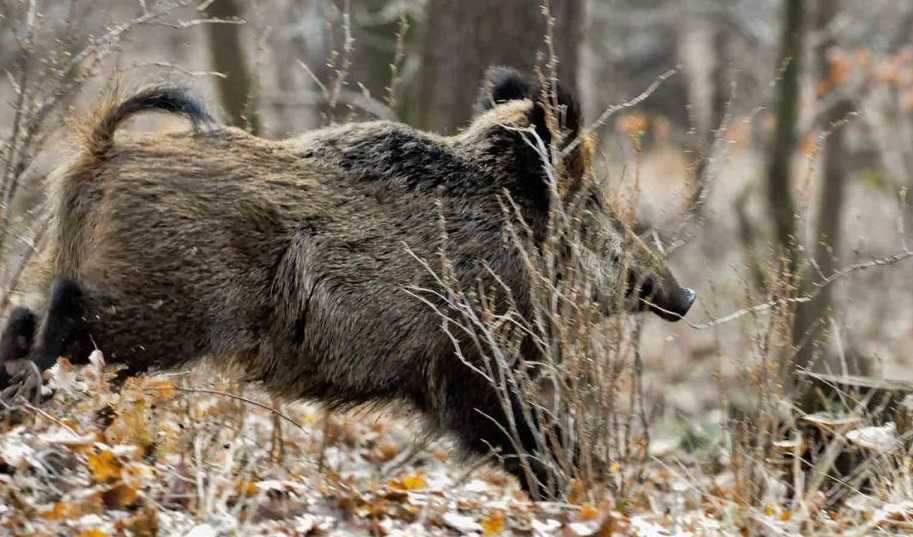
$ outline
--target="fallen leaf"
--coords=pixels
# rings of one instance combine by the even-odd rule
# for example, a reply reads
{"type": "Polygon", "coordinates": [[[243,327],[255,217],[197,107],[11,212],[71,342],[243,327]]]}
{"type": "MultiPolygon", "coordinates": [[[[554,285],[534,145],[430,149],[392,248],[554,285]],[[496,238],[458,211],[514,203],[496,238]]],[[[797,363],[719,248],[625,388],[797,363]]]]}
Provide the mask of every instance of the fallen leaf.
{"type": "Polygon", "coordinates": [[[405,476],[399,482],[403,490],[410,491],[420,490],[427,487],[427,482],[423,474],[418,473],[405,476]]]}
{"type": "Polygon", "coordinates": [[[77,537],[107,537],[108,535],[107,533],[99,529],[87,529],[80,531],[77,535],[77,537]]]}
{"type": "Polygon", "coordinates": [[[246,480],[238,480],[235,485],[235,489],[238,494],[247,497],[252,497],[256,495],[259,489],[258,484],[252,481],[246,480]]]}
{"type": "Polygon", "coordinates": [[[599,514],[599,510],[594,506],[590,504],[583,504],[580,508],[579,514],[581,520],[587,521],[596,519],[599,514]]]}
{"type": "Polygon", "coordinates": [[[388,441],[380,444],[375,450],[375,458],[379,461],[384,462],[388,462],[397,456],[399,449],[397,445],[388,441]]]}
{"type": "Polygon", "coordinates": [[[496,535],[502,533],[505,528],[505,517],[503,512],[499,510],[494,510],[488,515],[482,518],[480,522],[481,528],[482,526],[483,535],[496,535]]]}
{"type": "Polygon", "coordinates": [[[147,379],[143,388],[149,391],[153,398],[159,401],[166,401],[174,398],[177,393],[175,385],[172,379],[167,377],[154,377],[147,379]]]}
{"type": "Polygon", "coordinates": [[[56,521],[79,518],[84,515],[101,513],[103,510],[103,504],[99,493],[91,492],[79,499],[60,501],[55,503],[49,508],[39,509],[39,516],[46,520],[56,521]]]}
{"type": "Polygon", "coordinates": [[[66,357],[60,357],[57,361],[45,374],[48,379],[48,386],[54,390],[65,393],[71,391],[77,379],[77,373],[76,369],[66,357]]]}
{"type": "Polygon", "coordinates": [[[53,504],[50,508],[44,509],[39,511],[39,515],[46,520],[56,521],[76,517],[82,513],[82,509],[78,502],[66,501],[61,501],[53,504]]]}
{"type": "Polygon", "coordinates": [[[896,427],[893,422],[889,422],[883,426],[878,426],[864,427],[850,431],[846,435],[848,441],[855,445],[879,454],[884,454],[889,453],[900,447],[900,443],[897,438],[896,427]]]}
{"type": "Polygon", "coordinates": [[[102,449],[97,453],[90,455],[87,463],[94,480],[101,483],[112,480],[116,480],[121,477],[123,468],[122,465],[112,451],[106,449],[102,449]]]}

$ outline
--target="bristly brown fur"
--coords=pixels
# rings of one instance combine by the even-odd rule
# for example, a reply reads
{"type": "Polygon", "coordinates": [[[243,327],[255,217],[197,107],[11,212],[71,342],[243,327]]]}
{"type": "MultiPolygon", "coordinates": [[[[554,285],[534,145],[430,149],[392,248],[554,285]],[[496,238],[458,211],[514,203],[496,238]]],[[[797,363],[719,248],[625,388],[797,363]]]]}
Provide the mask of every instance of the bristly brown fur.
{"type": "MultiPolygon", "coordinates": [[[[81,128],[81,156],[55,174],[51,241],[30,268],[27,305],[41,321],[30,356],[43,369],[64,354],[79,363],[96,343],[112,362],[123,362],[135,371],[174,367],[207,357],[282,396],[342,406],[404,401],[425,414],[434,430],[453,432],[467,451],[480,454],[494,447],[509,455],[517,449],[503,431],[508,418],[494,388],[458,358],[451,338],[441,330],[441,317],[404,289],[435,289],[435,280],[414,257],[434,262],[445,247],[458,285],[465,289],[509,287],[517,308],[530,309],[530,280],[514,244],[507,239],[503,197],[509,193],[537,238],[543,235],[552,202],[541,158],[524,137],[533,132],[544,139],[542,103],[519,74],[502,70],[484,86],[482,102],[491,102],[459,136],[440,137],[392,121],[348,124],[316,130],[286,141],[269,141],[223,126],[147,136],[113,136],[130,116],[150,109],[183,115],[197,125],[211,122],[203,107],[184,90],[159,87],[105,100],[81,128]]],[[[623,240],[617,224],[597,193],[585,199],[586,268],[599,284],[592,297],[611,315],[618,289],[627,280],[618,274],[623,240]]],[[[672,298],[680,289],[670,275],[655,273],[647,262],[631,280],[654,279],[653,296],[672,298]]],[[[565,167],[564,181],[579,183],[588,170],[589,139],[565,167]]],[[[522,449],[533,449],[533,424],[528,424],[512,401],[522,449]]],[[[567,95],[558,102],[571,115],[564,141],[578,136],[579,114],[567,95]]],[[[466,360],[481,360],[467,336],[458,336],[466,360]]],[[[506,308],[507,297],[502,292],[491,299],[506,308]]],[[[535,344],[521,345],[523,352],[535,354],[535,344]]],[[[1,361],[23,350],[11,347],[1,361]]],[[[445,312],[448,304],[438,299],[434,305],[445,312]]],[[[5,341],[31,341],[30,336],[5,341]]],[[[510,469],[520,475],[516,461],[510,469]]]]}

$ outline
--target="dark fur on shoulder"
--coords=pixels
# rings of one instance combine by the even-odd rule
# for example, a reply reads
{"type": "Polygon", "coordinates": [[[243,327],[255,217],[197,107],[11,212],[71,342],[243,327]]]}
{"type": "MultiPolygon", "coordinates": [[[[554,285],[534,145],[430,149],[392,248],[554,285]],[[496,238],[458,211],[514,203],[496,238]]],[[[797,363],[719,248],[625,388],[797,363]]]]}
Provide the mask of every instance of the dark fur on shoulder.
{"type": "MultiPolygon", "coordinates": [[[[80,156],[54,174],[53,209],[49,244],[30,265],[17,302],[29,309],[15,313],[3,338],[3,361],[28,354],[43,369],[61,355],[85,362],[95,343],[111,362],[127,363],[131,371],[181,366],[206,356],[282,397],[320,401],[335,407],[401,400],[424,413],[433,430],[453,433],[468,452],[483,453],[494,447],[509,456],[517,450],[503,431],[508,418],[492,386],[457,357],[452,339],[441,330],[441,317],[405,289],[435,287],[435,280],[413,255],[433,262],[445,246],[458,284],[464,289],[508,285],[517,308],[530,309],[529,274],[507,235],[502,207],[503,193],[509,191],[538,237],[547,224],[549,199],[541,155],[527,142],[531,128],[548,140],[541,90],[512,71],[492,70],[483,89],[479,114],[460,135],[444,137],[385,121],[332,126],[285,141],[264,140],[222,125],[150,136],[113,135],[121,122],[146,109],[182,114],[198,125],[211,121],[201,105],[181,89],[157,88],[105,103],[83,124],[80,156]],[[32,349],[31,345],[35,316],[42,318],[32,349]]],[[[613,314],[617,287],[627,281],[615,264],[622,251],[622,233],[597,194],[587,200],[587,266],[600,286],[593,299],[613,314]]],[[[633,282],[650,281],[650,301],[684,315],[692,299],[644,248],[633,282]]],[[[582,137],[562,177],[572,185],[585,180],[590,141],[579,130],[579,110],[570,97],[559,94],[565,142],[582,137]]],[[[534,449],[534,424],[527,423],[512,401],[522,449],[534,449]]],[[[481,361],[468,340],[461,342],[466,360],[481,361]]],[[[642,309],[642,302],[632,299],[630,308],[642,309]]],[[[523,479],[516,462],[508,467],[523,479]]],[[[521,349],[535,355],[535,344],[521,349]]]]}

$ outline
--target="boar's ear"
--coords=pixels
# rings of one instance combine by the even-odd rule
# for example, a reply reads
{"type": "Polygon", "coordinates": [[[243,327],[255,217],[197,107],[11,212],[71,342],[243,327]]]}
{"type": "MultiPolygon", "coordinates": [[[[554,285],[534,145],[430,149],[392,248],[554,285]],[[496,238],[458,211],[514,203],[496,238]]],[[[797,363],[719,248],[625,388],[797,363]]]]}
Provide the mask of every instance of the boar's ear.
{"type": "Polygon", "coordinates": [[[487,70],[483,79],[475,105],[476,114],[482,113],[492,108],[496,105],[505,103],[511,100],[521,100],[533,97],[533,89],[528,80],[517,71],[508,67],[493,66],[487,70]]]}
{"type": "Polygon", "coordinates": [[[513,100],[530,99],[534,104],[530,110],[528,120],[546,147],[552,143],[553,133],[549,127],[548,114],[553,113],[561,132],[561,138],[558,142],[558,147],[563,151],[563,165],[571,184],[561,185],[565,187],[575,188],[587,172],[593,143],[587,135],[581,135],[581,115],[580,108],[573,96],[562,87],[560,83],[555,88],[545,87],[542,81],[529,79],[513,69],[502,67],[490,67],[485,75],[476,104],[476,113],[482,113],[498,105],[513,100]]]}
{"type": "Polygon", "coordinates": [[[537,133],[547,147],[551,143],[552,133],[547,126],[546,115],[548,111],[554,111],[563,134],[562,149],[579,134],[581,120],[579,107],[575,98],[560,85],[552,91],[537,80],[532,81],[514,69],[496,66],[488,68],[482,83],[474,110],[479,114],[507,101],[529,99],[535,104],[530,111],[529,123],[534,125],[537,133]]]}

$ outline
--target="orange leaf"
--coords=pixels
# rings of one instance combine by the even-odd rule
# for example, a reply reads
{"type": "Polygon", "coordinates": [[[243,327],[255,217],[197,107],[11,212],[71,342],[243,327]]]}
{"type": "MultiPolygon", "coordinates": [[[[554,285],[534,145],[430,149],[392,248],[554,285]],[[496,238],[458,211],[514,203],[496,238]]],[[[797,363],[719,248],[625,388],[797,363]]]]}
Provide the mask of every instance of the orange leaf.
{"type": "Polygon", "coordinates": [[[77,537],[107,537],[108,535],[107,533],[99,529],[87,529],[80,531],[77,535],[77,537]]]}
{"type": "Polygon", "coordinates": [[[61,501],[54,504],[49,508],[44,508],[39,511],[39,516],[46,520],[58,521],[60,520],[77,518],[87,514],[93,514],[101,513],[103,509],[101,502],[100,494],[93,494],[89,496],[76,501],[61,501]]]}
{"type": "Polygon", "coordinates": [[[144,388],[151,391],[154,398],[161,401],[165,401],[174,398],[177,392],[175,385],[172,379],[165,377],[159,377],[157,378],[151,378],[146,381],[144,388]]]}
{"type": "Polygon", "coordinates": [[[388,442],[383,442],[376,448],[375,453],[377,459],[383,462],[387,462],[393,459],[399,452],[399,448],[395,443],[387,441],[388,442]]]}
{"type": "Polygon", "coordinates": [[[595,519],[599,514],[599,510],[594,506],[590,504],[583,504],[580,509],[579,516],[580,514],[580,519],[586,521],[595,519]]]}
{"type": "Polygon", "coordinates": [[[71,502],[61,501],[54,504],[51,508],[40,511],[40,516],[47,520],[55,521],[78,516],[82,510],[80,505],[76,502],[71,502]]]}
{"type": "Polygon", "coordinates": [[[482,526],[483,534],[487,536],[501,534],[505,528],[505,517],[503,512],[499,510],[495,510],[488,515],[483,517],[480,521],[480,525],[482,526]]]}
{"type": "Polygon", "coordinates": [[[400,479],[391,480],[389,484],[391,488],[407,491],[421,490],[427,487],[427,482],[424,476],[419,473],[408,475],[400,479]]]}
{"type": "Polygon", "coordinates": [[[101,451],[88,457],[88,466],[95,481],[102,482],[119,479],[121,476],[123,468],[120,462],[110,450],[101,450],[101,451]]]}
{"type": "MultiPolygon", "coordinates": [[[[139,397],[132,399],[125,398],[116,408],[117,416],[105,432],[108,443],[129,443],[137,445],[145,450],[153,444],[154,437],[148,423],[149,411],[149,403],[144,393],[138,391],[139,397]]],[[[122,389],[122,397],[125,392],[122,389]]]]}
{"type": "Polygon", "coordinates": [[[235,487],[237,493],[246,497],[251,497],[255,496],[258,490],[257,486],[254,482],[247,480],[237,480],[235,487]]]}

